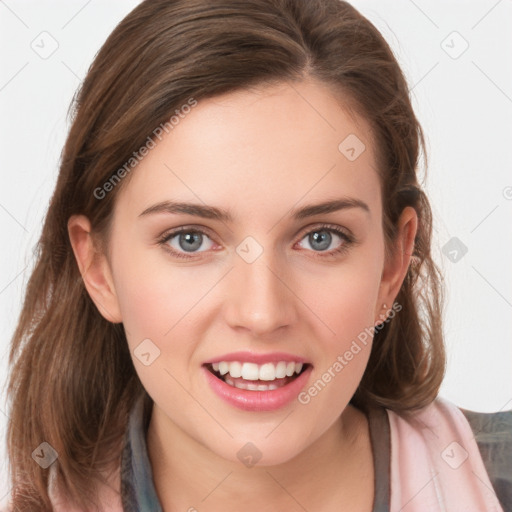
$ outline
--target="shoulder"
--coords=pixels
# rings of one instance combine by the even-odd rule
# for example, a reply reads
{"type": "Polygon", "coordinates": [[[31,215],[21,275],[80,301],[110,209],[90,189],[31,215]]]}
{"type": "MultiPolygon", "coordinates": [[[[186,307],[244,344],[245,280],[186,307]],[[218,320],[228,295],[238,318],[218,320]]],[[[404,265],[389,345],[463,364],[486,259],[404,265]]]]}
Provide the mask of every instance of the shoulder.
{"type": "Polygon", "coordinates": [[[459,408],[469,423],[475,435],[475,438],[483,443],[489,443],[493,444],[500,443],[506,443],[509,447],[512,443],[512,409],[503,411],[488,413],[477,412],[469,410],[463,408],[459,408]]]}
{"type": "Polygon", "coordinates": [[[512,507],[512,410],[489,413],[477,412],[460,408],[471,428],[490,479],[501,503],[512,507]]]}
{"type": "MultiPolygon", "coordinates": [[[[407,452],[422,453],[424,457],[429,459],[431,464],[447,482],[455,475],[459,477],[466,473],[465,479],[470,487],[478,488],[483,484],[494,491],[495,496],[506,511],[512,509],[512,410],[490,413],[481,413],[464,409],[439,396],[428,406],[409,413],[397,413],[387,410],[390,423],[392,444],[394,448],[397,468],[408,460],[407,452]]],[[[464,486],[465,482],[460,478],[458,485],[464,486]]]]}
{"type": "Polygon", "coordinates": [[[406,425],[410,428],[420,428],[425,427],[438,428],[449,427],[456,430],[469,428],[477,442],[488,443],[504,443],[509,446],[512,441],[512,409],[504,411],[489,413],[484,413],[468,410],[457,406],[445,398],[438,397],[426,407],[407,413],[398,413],[385,409],[398,425],[406,425]]]}

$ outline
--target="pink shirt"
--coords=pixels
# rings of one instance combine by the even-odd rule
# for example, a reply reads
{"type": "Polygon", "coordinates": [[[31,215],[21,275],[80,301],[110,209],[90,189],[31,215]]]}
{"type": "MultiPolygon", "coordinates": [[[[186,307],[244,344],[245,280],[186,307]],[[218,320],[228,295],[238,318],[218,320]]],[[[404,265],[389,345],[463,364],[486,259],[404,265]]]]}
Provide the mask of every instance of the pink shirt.
{"type": "MultiPolygon", "coordinates": [[[[464,411],[445,399],[439,397],[428,406],[407,417],[403,417],[387,409],[373,408],[367,411],[375,466],[375,497],[373,512],[506,512],[512,510],[512,411],[489,414],[464,411]],[[499,486],[502,505],[495,492],[499,486]],[[489,476],[488,469],[492,470],[494,486],[489,476]]],[[[153,485],[151,470],[146,448],[146,435],[152,404],[148,394],[139,398],[133,410],[127,430],[122,466],[112,480],[112,488],[106,486],[102,491],[102,501],[107,512],[158,512],[162,509],[153,485]]],[[[80,512],[60,498],[52,478],[49,487],[55,512],[80,512]]],[[[54,477],[57,461],[50,468],[50,474],[54,477]]]]}

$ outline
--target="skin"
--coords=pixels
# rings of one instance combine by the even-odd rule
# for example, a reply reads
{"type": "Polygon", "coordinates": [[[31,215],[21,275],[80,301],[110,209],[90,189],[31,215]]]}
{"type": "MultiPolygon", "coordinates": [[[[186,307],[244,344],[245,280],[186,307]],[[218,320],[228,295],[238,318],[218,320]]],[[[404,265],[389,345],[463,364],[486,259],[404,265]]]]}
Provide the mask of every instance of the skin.
{"type": "MultiPolygon", "coordinates": [[[[68,226],[71,242],[89,294],[106,319],[124,324],[131,352],[148,337],[160,349],[160,356],[148,367],[133,356],[134,367],[154,403],[147,441],[156,489],[164,510],[247,510],[339,510],[340,502],[349,510],[372,511],[374,470],[366,416],[348,403],[365,371],[372,340],[306,406],[296,401],[274,412],[244,412],[222,401],[207,385],[200,365],[214,357],[241,350],[265,353],[281,351],[304,357],[314,367],[305,389],[318,380],[363,330],[378,323],[397,296],[409,264],[418,220],[414,210],[406,207],[400,218],[393,256],[385,260],[381,194],[371,130],[365,120],[350,113],[325,85],[312,80],[239,92],[201,101],[139,164],[117,196],[107,254],[95,250],[90,223],[84,215],[71,217],[68,226]],[[233,224],[187,215],[163,213],[139,216],[145,209],[164,200],[187,201],[228,209],[234,217],[233,224]],[[181,226],[200,228],[208,233],[190,260],[173,257],[158,240],[162,233],[181,226]],[[290,215],[291,209],[343,197],[363,200],[370,209],[350,208],[296,221],[290,215]],[[324,256],[346,242],[334,233],[327,251],[321,252],[307,234],[327,223],[349,231],[355,240],[341,255],[324,256]],[[349,134],[356,134],[367,148],[355,161],[349,161],[337,148],[349,134]],[[237,254],[236,247],[249,235],[264,249],[260,257],[249,264],[237,254]],[[237,452],[250,440],[263,455],[257,465],[248,469],[237,459],[237,452]]],[[[166,245],[186,254],[177,237],[166,245]]]]}

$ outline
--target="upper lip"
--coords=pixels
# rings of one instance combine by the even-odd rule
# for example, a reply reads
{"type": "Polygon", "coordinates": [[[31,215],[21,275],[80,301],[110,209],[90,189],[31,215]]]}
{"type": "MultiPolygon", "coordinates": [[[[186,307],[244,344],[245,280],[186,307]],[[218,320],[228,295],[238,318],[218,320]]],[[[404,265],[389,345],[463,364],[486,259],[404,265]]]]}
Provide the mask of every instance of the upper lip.
{"type": "Polygon", "coordinates": [[[229,362],[234,361],[255,363],[260,365],[266,363],[277,363],[281,361],[302,363],[304,364],[308,362],[305,358],[292,354],[281,352],[258,353],[245,351],[239,351],[226,354],[210,359],[203,364],[210,364],[224,361],[229,362]]]}

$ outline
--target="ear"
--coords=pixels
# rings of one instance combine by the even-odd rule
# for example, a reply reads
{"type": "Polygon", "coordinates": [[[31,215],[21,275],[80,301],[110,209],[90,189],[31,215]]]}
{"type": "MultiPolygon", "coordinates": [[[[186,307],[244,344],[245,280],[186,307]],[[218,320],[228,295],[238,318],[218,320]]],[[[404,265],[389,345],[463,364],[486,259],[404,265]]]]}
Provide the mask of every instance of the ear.
{"type": "Polygon", "coordinates": [[[385,262],[382,275],[375,315],[375,324],[381,323],[388,317],[387,313],[393,304],[407,273],[414,248],[414,242],[417,230],[418,218],[415,209],[411,207],[406,207],[402,212],[398,222],[396,238],[393,246],[385,262]]]}
{"type": "Polygon", "coordinates": [[[105,254],[96,247],[91,232],[91,223],[85,215],[74,215],[69,218],[67,226],[69,237],[74,254],[87,291],[101,314],[105,319],[113,323],[120,323],[122,319],[114,286],[109,262],[105,254]]]}

